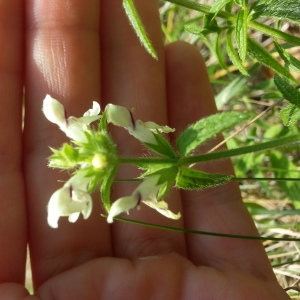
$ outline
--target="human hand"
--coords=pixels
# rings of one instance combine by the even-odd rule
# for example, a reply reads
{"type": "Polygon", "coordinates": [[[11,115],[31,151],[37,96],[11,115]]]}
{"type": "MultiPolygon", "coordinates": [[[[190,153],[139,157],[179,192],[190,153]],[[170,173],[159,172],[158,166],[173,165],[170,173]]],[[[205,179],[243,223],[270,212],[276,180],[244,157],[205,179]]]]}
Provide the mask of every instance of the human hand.
{"type": "MultiPolygon", "coordinates": [[[[64,179],[61,174],[47,168],[46,159],[50,154],[49,147],[59,146],[65,137],[55,126],[47,121],[41,111],[42,101],[46,93],[63,102],[69,115],[79,116],[91,106],[91,101],[101,101],[102,108],[108,102],[136,108],[136,112],[142,120],[150,120],[162,124],[168,124],[180,132],[186,125],[215,112],[213,97],[203,62],[196,49],[184,43],[178,43],[163,47],[156,1],[138,0],[137,5],[148,32],[159,54],[159,61],[154,61],[140,45],[124,14],[120,0],[84,1],[77,0],[27,1],[25,10],[26,26],[25,44],[23,48],[22,1],[3,0],[0,9],[0,18],[4,25],[0,29],[1,45],[7,45],[0,53],[1,79],[0,83],[2,112],[0,123],[2,129],[1,148],[1,180],[0,184],[2,215],[0,226],[1,253],[0,258],[0,299],[130,299],[289,299],[279,286],[261,244],[255,241],[193,235],[189,235],[117,222],[110,225],[100,216],[101,208],[96,198],[92,216],[87,220],[80,219],[74,225],[62,220],[58,229],[48,227],[46,207],[50,196],[61,185],[56,179],[64,179]],[[30,246],[33,276],[36,296],[28,296],[23,286],[24,269],[27,238],[30,246]],[[25,129],[22,137],[21,130],[21,116],[23,85],[23,68],[25,76],[26,97],[25,106],[25,129]]],[[[238,188],[233,182],[223,186],[199,192],[186,192],[172,191],[168,201],[172,210],[182,212],[182,218],[178,221],[167,219],[145,207],[138,211],[130,211],[131,218],[164,225],[215,232],[250,235],[257,234],[255,227],[241,200],[238,188]]],[[[139,144],[128,143],[128,135],[121,130],[113,130],[121,155],[140,154],[139,144]]],[[[228,160],[204,165],[205,171],[227,173],[233,172],[228,160]]],[[[132,192],[132,185],[115,185],[114,199],[132,192]]],[[[135,170],[121,169],[120,174],[127,178],[136,175],[135,170]]]]}

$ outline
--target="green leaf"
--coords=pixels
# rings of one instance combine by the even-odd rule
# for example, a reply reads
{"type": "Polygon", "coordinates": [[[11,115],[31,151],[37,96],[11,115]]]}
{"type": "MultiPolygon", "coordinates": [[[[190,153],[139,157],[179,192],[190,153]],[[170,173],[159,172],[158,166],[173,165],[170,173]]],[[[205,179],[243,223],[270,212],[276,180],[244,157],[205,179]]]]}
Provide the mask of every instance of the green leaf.
{"type": "Polygon", "coordinates": [[[179,152],[181,156],[186,156],[203,143],[217,134],[222,132],[227,129],[234,127],[234,126],[243,122],[249,118],[250,115],[239,112],[225,112],[218,114],[212,115],[206,118],[204,118],[189,126],[178,138],[176,142],[178,147],[179,152]]]}
{"type": "Polygon", "coordinates": [[[243,75],[248,76],[249,76],[248,72],[247,71],[244,67],[240,59],[236,53],[232,42],[232,30],[229,30],[226,35],[226,48],[229,58],[232,62],[243,75]]]}
{"type": "Polygon", "coordinates": [[[217,33],[217,37],[215,38],[213,42],[214,44],[214,48],[215,54],[221,67],[224,69],[227,69],[227,66],[225,62],[224,61],[224,49],[221,45],[220,43],[223,42],[222,36],[221,33],[217,33]]]}
{"type": "Polygon", "coordinates": [[[215,0],[212,5],[210,9],[210,13],[215,13],[215,17],[217,13],[227,4],[233,0],[215,0]]]}
{"type": "Polygon", "coordinates": [[[300,91],[298,90],[289,83],[288,80],[277,75],[275,75],[274,80],[274,82],[279,91],[282,93],[283,97],[291,103],[300,108],[300,91]]]}
{"type": "Polygon", "coordinates": [[[252,58],[257,60],[260,63],[272,69],[276,72],[289,79],[293,81],[297,81],[295,79],[285,67],[284,67],[274,58],[272,56],[269,52],[252,39],[248,38],[248,53],[252,58]]]}
{"type": "Polygon", "coordinates": [[[287,19],[296,22],[300,23],[300,9],[299,0],[259,0],[254,2],[252,9],[254,12],[254,14],[260,17],[263,16],[280,18],[281,19],[287,19]]]}
{"type": "Polygon", "coordinates": [[[133,0],[123,0],[123,6],[125,10],[127,16],[137,35],[140,40],[140,41],[147,51],[153,58],[158,59],[158,58],[157,54],[149,38],[136,9],[133,0]]]}
{"type": "Polygon", "coordinates": [[[284,61],[285,62],[287,67],[288,67],[294,71],[300,73],[300,61],[288,52],[281,46],[275,41],[274,40],[274,44],[276,49],[280,56],[284,61]]]}
{"type": "Polygon", "coordinates": [[[206,38],[206,34],[210,33],[204,27],[193,24],[187,24],[189,25],[185,25],[184,28],[187,32],[198,36],[203,40],[206,38]]]}
{"type": "Polygon", "coordinates": [[[197,190],[202,190],[202,189],[214,187],[225,183],[231,180],[232,176],[231,175],[221,174],[213,174],[207,173],[193,169],[189,168],[181,167],[176,178],[176,186],[182,189],[197,190]]]}
{"type": "Polygon", "coordinates": [[[148,148],[156,153],[169,158],[176,158],[177,156],[176,152],[174,150],[170,144],[167,140],[160,132],[155,132],[157,133],[153,133],[156,140],[156,144],[144,143],[148,148]]]}
{"type": "Polygon", "coordinates": [[[159,164],[146,163],[142,163],[136,164],[138,165],[140,169],[147,170],[138,178],[144,178],[151,175],[158,174],[162,174],[165,172],[162,170],[173,170],[174,167],[178,168],[177,167],[175,164],[167,163],[163,162],[159,164]]]}
{"type": "Polygon", "coordinates": [[[292,104],[290,104],[280,111],[280,117],[282,120],[284,125],[287,126],[291,126],[296,124],[300,119],[300,108],[292,104]]]}
{"type": "Polygon", "coordinates": [[[239,55],[242,62],[244,62],[246,58],[247,52],[247,39],[248,19],[248,12],[247,8],[240,10],[237,15],[236,28],[236,42],[238,50],[239,55]]]}

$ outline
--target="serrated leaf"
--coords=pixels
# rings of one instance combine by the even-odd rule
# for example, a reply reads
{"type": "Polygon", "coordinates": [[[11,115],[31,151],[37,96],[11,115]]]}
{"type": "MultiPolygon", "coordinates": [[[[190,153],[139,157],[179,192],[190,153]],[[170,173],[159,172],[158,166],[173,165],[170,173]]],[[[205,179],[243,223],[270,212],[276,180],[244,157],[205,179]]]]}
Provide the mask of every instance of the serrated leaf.
{"type": "Polygon", "coordinates": [[[293,71],[298,72],[300,73],[300,61],[297,59],[282,47],[275,41],[274,40],[274,44],[277,51],[286,64],[286,66],[293,70],[293,71]]]}
{"type": "Polygon", "coordinates": [[[300,11],[299,0],[259,0],[254,2],[252,9],[258,17],[259,16],[276,17],[282,19],[287,19],[296,22],[300,23],[300,11]]]}
{"type": "Polygon", "coordinates": [[[274,82],[279,91],[282,93],[283,97],[291,103],[300,108],[300,91],[298,90],[290,84],[289,84],[288,80],[277,75],[275,75],[274,80],[274,82]]]}
{"type": "Polygon", "coordinates": [[[225,183],[231,180],[232,176],[231,175],[221,174],[215,174],[207,173],[197,170],[189,168],[181,167],[176,178],[176,186],[182,189],[197,190],[202,190],[202,189],[214,187],[225,183]]]}
{"type": "Polygon", "coordinates": [[[236,26],[236,42],[238,50],[239,56],[242,62],[244,62],[246,58],[247,52],[247,40],[248,20],[248,12],[247,8],[244,8],[239,11],[237,15],[236,26]]]}
{"type": "Polygon", "coordinates": [[[123,0],[123,6],[125,10],[127,16],[130,22],[133,27],[136,34],[140,40],[141,43],[147,51],[153,58],[158,59],[158,57],[156,51],[153,46],[152,43],[149,38],[141,20],[137,11],[134,4],[133,0],[123,0]]]}
{"type": "Polygon", "coordinates": [[[292,104],[290,104],[280,111],[280,117],[282,120],[284,125],[287,126],[291,126],[297,123],[300,119],[300,108],[292,104]]]}
{"type": "Polygon", "coordinates": [[[223,112],[225,113],[216,114],[202,119],[191,125],[182,133],[181,133],[176,142],[179,152],[181,156],[185,156],[189,154],[194,150],[200,145],[217,134],[222,132],[227,129],[232,128],[236,125],[241,123],[248,119],[249,115],[244,113],[236,112],[223,112]]]}
{"type": "Polygon", "coordinates": [[[283,76],[293,81],[297,81],[295,79],[285,67],[284,67],[274,58],[272,56],[268,51],[253,40],[249,38],[248,39],[248,54],[254,59],[255,59],[260,63],[272,69],[277,73],[281,74],[283,76]]]}
{"type": "Polygon", "coordinates": [[[231,61],[243,75],[248,76],[249,76],[248,72],[247,71],[244,67],[234,48],[232,40],[232,30],[229,30],[226,35],[226,51],[227,49],[228,56],[231,61]]]}

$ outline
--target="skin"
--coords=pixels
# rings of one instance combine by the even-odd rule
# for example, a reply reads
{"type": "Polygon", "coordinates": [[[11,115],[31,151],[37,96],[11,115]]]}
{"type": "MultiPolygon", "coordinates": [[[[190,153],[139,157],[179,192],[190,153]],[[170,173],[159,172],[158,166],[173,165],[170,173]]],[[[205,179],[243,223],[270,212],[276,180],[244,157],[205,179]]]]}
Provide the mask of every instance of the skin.
{"type": "MultiPolygon", "coordinates": [[[[68,175],[46,167],[46,158],[50,155],[49,146],[56,147],[67,140],[56,126],[47,121],[41,112],[42,101],[47,93],[62,102],[69,115],[79,116],[90,107],[93,100],[100,101],[102,108],[109,102],[136,109],[136,117],[145,121],[149,120],[175,127],[178,134],[187,125],[216,111],[204,63],[195,47],[180,42],[164,47],[155,1],[137,0],[137,6],[159,56],[159,61],[153,60],[140,45],[125,17],[120,0],[64,0],[41,1],[1,0],[0,5],[0,44],[5,45],[0,52],[0,125],[2,129],[0,143],[1,176],[0,187],[0,245],[0,299],[139,299],[290,299],[277,282],[261,243],[254,241],[184,234],[116,222],[110,225],[99,214],[103,212],[96,196],[92,216],[87,220],[80,220],[73,224],[62,218],[57,229],[50,228],[46,221],[46,206],[51,195],[68,175]],[[35,295],[30,297],[23,286],[27,242],[30,246],[35,295]],[[22,93],[24,83],[26,92],[24,133],[21,130],[22,93]]],[[[180,192],[174,189],[168,199],[171,211],[183,213],[179,222],[167,219],[145,206],[130,212],[130,218],[158,224],[216,232],[250,235],[258,234],[254,225],[242,202],[238,188],[233,182],[220,187],[199,192],[180,192]]],[[[125,156],[141,154],[141,147],[121,129],[112,129],[120,154],[125,156]]],[[[233,173],[230,161],[224,161],[202,165],[204,171],[233,173]]],[[[113,198],[131,194],[133,186],[117,184],[113,192],[113,198]]],[[[119,176],[136,176],[136,170],[122,167],[119,176]]],[[[216,141],[204,147],[209,149],[216,141]]]]}

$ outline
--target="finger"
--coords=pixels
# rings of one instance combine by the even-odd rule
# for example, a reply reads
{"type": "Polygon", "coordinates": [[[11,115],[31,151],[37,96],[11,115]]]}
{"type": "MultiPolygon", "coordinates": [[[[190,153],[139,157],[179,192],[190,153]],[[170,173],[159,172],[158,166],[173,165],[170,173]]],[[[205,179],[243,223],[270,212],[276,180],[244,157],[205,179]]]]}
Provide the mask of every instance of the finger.
{"type": "MultiPolygon", "coordinates": [[[[163,125],[167,124],[164,56],[157,1],[140,0],[135,2],[138,11],[148,34],[158,54],[159,60],[155,61],[140,44],[124,13],[121,0],[115,1],[106,0],[102,2],[101,44],[103,73],[102,80],[102,97],[107,102],[125,106],[130,109],[135,108],[134,118],[146,121],[153,121],[163,125]]],[[[152,255],[163,252],[175,251],[184,252],[184,245],[183,236],[177,233],[115,222],[113,226],[114,252],[116,256],[129,257],[152,255]]],[[[138,142],[122,129],[112,128],[120,155],[133,157],[142,155],[145,151],[138,142]]],[[[136,219],[158,224],[168,225],[175,224],[179,226],[180,222],[175,222],[160,215],[141,203],[141,210],[131,210],[129,218],[136,219]]],[[[130,195],[136,186],[127,183],[125,184],[116,184],[114,188],[113,199],[130,195]]],[[[123,178],[135,178],[138,174],[135,170],[127,166],[121,168],[119,176],[123,178]]],[[[178,193],[174,192],[171,197],[170,209],[177,213],[180,209],[180,203],[178,193]]]]}
{"type": "Polygon", "coordinates": [[[50,155],[49,146],[58,147],[62,142],[67,140],[63,133],[53,124],[47,121],[41,111],[42,100],[47,93],[62,102],[65,106],[68,115],[80,116],[91,106],[92,100],[100,101],[100,68],[99,19],[100,9],[98,0],[89,1],[73,0],[62,1],[58,0],[48,1],[32,0],[27,2],[27,44],[26,99],[25,142],[26,159],[25,163],[27,192],[29,208],[30,244],[35,285],[38,286],[51,276],[96,257],[110,254],[110,238],[109,229],[104,219],[100,217],[100,210],[99,203],[94,201],[94,207],[92,215],[87,221],[81,219],[74,224],[68,223],[67,218],[61,218],[58,230],[50,228],[47,223],[46,207],[52,193],[63,185],[57,180],[66,180],[69,175],[51,170],[46,167],[46,158],[50,155]]]}
{"type": "Polygon", "coordinates": [[[1,130],[0,147],[0,209],[1,213],[0,224],[0,242],[1,246],[0,263],[0,282],[16,282],[23,283],[26,255],[26,245],[27,243],[25,205],[21,158],[22,145],[21,141],[22,131],[22,114],[23,72],[23,45],[22,41],[23,29],[23,24],[22,1],[17,1],[5,0],[0,2],[0,18],[1,22],[0,31],[0,44],[2,45],[0,53],[0,103],[1,107],[0,114],[0,126],[1,130]]]}
{"type": "MultiPolygon", "coordinates": [[[[168,85],[170,124],[181,131],[187,125],[216,112],[212,90],[208,78],[205,65],[196,48],[184,43],[176,43],[167,48],[167,74],[170,74],[168,85]]],[[[258,235],[253,222],[242,202],[238,186],[232,182],[222,186],[201,191],[182,192],[183,202],[183,211],[186,228],[212,232],[247,235],[258,235]]],[[[230,239],[215,237],[206,237],[199,235],[187,235],[187,241],[189,256],[196,264],[201,264],[222,267],[228,267],[228,265],[238,266],[254,272],[258,270],[270,272],[269,264],[263,250],[261,243],[254,241],[247,241],[239,239],[230,239]]],[[[217,173],[234,174],[229,160],[200,164],[200,169],[206,172],[217,173]]],[[[213,145],[209,142],[201,151],[210,149],[213,145]]],[[[218,143],[215,139],[212,143],[218,143]]]]}

